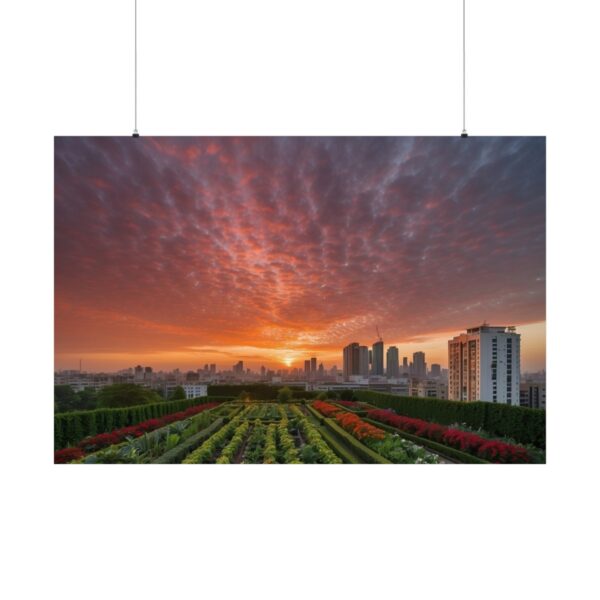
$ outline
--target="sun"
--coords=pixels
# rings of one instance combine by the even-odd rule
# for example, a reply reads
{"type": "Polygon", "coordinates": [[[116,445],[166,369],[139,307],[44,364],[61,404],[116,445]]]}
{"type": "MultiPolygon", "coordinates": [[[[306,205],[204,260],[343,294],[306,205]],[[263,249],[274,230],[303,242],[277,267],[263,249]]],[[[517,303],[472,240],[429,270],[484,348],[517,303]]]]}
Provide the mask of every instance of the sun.
{"type": "Polygon", "coordinates": [[[283,360],[284,364],[289,368],[292,364],[293,360],[291,357],[285,357],[283,360]]]}

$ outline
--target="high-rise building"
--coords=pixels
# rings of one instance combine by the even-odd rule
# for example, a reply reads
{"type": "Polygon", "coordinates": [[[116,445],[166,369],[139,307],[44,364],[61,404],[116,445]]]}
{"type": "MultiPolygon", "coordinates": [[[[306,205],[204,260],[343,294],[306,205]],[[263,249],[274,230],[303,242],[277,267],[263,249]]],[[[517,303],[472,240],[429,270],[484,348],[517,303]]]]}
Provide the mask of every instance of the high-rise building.
{"type": "Polygon", "coordinates": [[[440,378],[441,376],[441,365],[439,364],[435,364],[435,363],[431,365],[431,369],[430,374],[432,378],[440,378]]]}
{"type": "Polygon", "coordinates": [[[406,375],[410,375],[410,367],[408,361],[408,357],[403,357],[402,365],[401,369],[401,373],[403,376],[406,375]]]}
{"type": "Polygon", "coordinates": [[[358,373],[361,377],[368,378],[369,376],[369,348],[366,346],[359,346],[358,353],[358,373]]]}
{"type": "Polygon", "coordinates": [[[233,367],[233,372],[237,374],[243,375],[244,373],[244,365],[243,361],[239,360],[233,367]]]}
{"type": "Polygon", "coordinates": [[[310,370],[312,374],[316,374],[317,368],[317,359],[316,357],[312,357],[310,360],[310,370]]]}
{"type": "Polygon", "coordinates": [[[539,381],[528,381],[520,383],[520,406],[531,408],[544,409],[546,408],[546,386],[545,382],[539,381]]]}
{"type": "Polygon", "coordinates": [[[344,347],[343,352],[343,377],[347,382],[351,376],[360,375],[359,366],[360,363],[359,358],[359,344],[355,342],[344,347]]]}
{"type": "Polygon", "coordinates": [[[199,376],[198,372],[194,371],[188,371],[185,375],[185,381],[192,382],[197,381],[199,380],[199,376]]]}
{"type": "Polygon", "coordinates": [[[325,372],[323,363],[320,363],[318,367],[318,375],[319,379],[323,379],[325,372]]]}
{"type": "Polygon", "coordinates": [[[414,352],[413,355],[413,359],[412,363],[413,365],[412,372],[412,376],[421,379],[425,379],[427,375],[427,369],[425,359],[425,352],[414,352]]]}
{"type": "Polygon", "coordinates": [[[260,370],[261,375],[261,379],[264,379],[266,375],[266,367],[263,365],[260,370]]]}
{"type": "Polygon", "coordinates": [[[473,401],[477,400],[514,405],[520,405],[520,334],[516,333],[515,328],[506,326],[492,326],[483,324],[455,337],[448,342],[448,397],[452,400],[473,401]]]}
{"type": "Polygon", "coordinates": [[[386,355],[386,374],[388,378],[397,378],[400,376],[399,355],[398,348],[394,346],[390,346],[387,350],[386,355]]]}
{"type": "Polygon", "coordinates": [[[304,372],[306,377],[308,378],[310,374],[311,367],[311,363],[310,360],[305,360],[304,363],[304,372]]]}
{"type": "Polygon", "coordinates": [[[211,375],[215,375],[216,373],[216,364],[210,364],[210,373],[211,375]]]}
{"type": "Polygon", "coordinates": [[[144,377],[144,370],[142,366],[141,365],[137,365],[134,370],[134,381],[143,381],[144,377]]]}
{"type": "Polygon", "coordinates": [[[384,342],[381,340],[373,343],[372,350],[372,367],[371,374],[375,376],[384,376],[384,342]]]}

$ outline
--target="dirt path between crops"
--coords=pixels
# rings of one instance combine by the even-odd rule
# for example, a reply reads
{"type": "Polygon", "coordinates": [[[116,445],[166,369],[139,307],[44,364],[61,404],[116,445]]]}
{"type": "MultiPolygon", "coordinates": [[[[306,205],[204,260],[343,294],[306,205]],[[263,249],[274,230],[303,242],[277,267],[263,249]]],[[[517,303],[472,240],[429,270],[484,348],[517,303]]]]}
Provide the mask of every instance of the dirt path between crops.
{"type": "Polygon", "coordinates": [[[248,441],[253,430],[255,426],[254,425],[251,427],[249,427],[243,442],[240,447],[234,458],[234,464],[240,464],[241,460],[244,456],[245,451],[248,441]]]}
{"type": "Polygon", "coordinates": [[[297,449],[300,450],[304,447],[305,443],[305,441],[299,428],[298,427],[293,435],[293,436],[295,443],[297,449]]]}

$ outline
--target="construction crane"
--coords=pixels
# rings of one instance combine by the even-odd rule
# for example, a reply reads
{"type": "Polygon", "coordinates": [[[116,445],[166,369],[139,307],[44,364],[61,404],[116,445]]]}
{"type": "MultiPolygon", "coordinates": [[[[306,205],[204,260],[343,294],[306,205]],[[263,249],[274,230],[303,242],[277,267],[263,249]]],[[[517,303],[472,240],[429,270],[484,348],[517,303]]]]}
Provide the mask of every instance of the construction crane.
{"type": "Polygon", "coordinates": [[[376,325],[376,330],[378,341],[383,342],[382,338],[379,331],[378,325],[376,325]]]}

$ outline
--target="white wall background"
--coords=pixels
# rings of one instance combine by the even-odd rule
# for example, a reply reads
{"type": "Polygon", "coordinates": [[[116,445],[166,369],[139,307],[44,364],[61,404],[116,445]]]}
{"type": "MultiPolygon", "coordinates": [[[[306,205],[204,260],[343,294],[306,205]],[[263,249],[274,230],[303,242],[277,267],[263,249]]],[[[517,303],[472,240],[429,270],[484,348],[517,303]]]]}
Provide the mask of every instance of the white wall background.
{"type": "MultiPolygon", "coordinates": [[[[133,128],[133,0],[12,1],[3,3],[0,23],[2,170],[2,344],[2,545],[6,547],[2,585],[8,598],[174,598],[200,595],[210,598],[464,598],[598,597],[592,544],[598,535],[597,448],[597,297],[598,149],[598,4],[592,1],[468,0],[468,129],[471,135],[548,135],[548,274],[549,466],[526,468],[251,468],[210,469],[162,468],[57,468],[52,466],[52,193],[54,135],[129,135],[133,128]]],[[[139,129],[142,134],[319,134],[458,135],[461,129],[461,0],[236,0],[139,0],[139,129]]]]}

